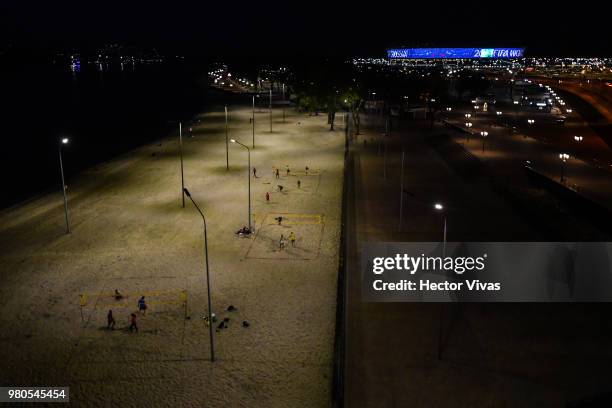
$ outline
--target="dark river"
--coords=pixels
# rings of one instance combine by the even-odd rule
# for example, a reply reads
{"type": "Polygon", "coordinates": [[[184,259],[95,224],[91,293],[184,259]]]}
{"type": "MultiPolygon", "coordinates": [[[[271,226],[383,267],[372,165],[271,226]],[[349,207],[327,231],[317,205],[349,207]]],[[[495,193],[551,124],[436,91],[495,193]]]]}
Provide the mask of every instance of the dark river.
{"type": "Polygon", "coordinates": [[[68,178],[79,171],[150,141],[158,139],[177,127],[176,122],[188,120],[193,114],[206,108],[218,97],[207,87],[207,65],[203,63],[171,62],[127,64],[123,67],[119,64],[102,67],[92,64],[85,64],[76,72],[69,65],[43,62],[0,61],[2,65],[0,72],[0,116],[2,193],[0,197],[0,208],[4,208],[44,192],[61,186],[58,162],[58,142],[61,137],[70,137],[70,143],[64,150],[64,166],[68,178]]]}

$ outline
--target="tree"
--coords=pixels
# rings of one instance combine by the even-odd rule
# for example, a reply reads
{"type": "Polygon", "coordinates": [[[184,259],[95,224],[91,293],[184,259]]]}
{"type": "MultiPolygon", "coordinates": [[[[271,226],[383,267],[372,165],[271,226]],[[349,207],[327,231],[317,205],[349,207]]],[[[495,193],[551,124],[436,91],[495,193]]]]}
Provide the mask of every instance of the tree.
{"type": "MultiPolygon", "coordinates": [[[[362,103],[359,96],[358,88],[354,83],[353,67],[344,61],[336,60],[325,60],[324,63],[310,61],[312,65],[296,67],[296,84],[295,88],[298,95],[298,103],[300,107],[308,111],[318,111],[323,110],[327,112],[330,131],[334,130],[335,119],[337,110],[341,108],[352,110],[361,108],[362,103]]],[[[359,115],[353,115],[357,130],[359,126],[359,115]]]]}

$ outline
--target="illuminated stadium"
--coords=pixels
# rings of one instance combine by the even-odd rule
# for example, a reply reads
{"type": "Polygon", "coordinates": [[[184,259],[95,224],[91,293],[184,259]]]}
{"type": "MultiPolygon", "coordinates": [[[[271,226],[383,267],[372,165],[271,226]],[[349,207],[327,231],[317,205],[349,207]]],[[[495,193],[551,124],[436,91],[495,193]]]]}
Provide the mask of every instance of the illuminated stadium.
{"type": "Polygon", "coordinates": [[[387,49],[387,57],[390,59],[503,59],[522,58],[524,53],[524,48],[403,48],[399,49],[387,49]]]}

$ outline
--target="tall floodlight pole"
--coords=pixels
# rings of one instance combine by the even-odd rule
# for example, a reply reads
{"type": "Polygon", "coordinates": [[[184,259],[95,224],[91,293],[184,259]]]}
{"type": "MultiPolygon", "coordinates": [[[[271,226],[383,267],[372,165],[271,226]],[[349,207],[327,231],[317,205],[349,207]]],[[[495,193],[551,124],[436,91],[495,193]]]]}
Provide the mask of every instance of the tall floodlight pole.
{"type": "Polygon", "coordinates": [[[209,326],[210,348],[210,354],[211,362],[215,361],[214,345],[213,328],[213,320],[211,290],[210,278],[209,263],[207,241],[207,228],[205,216],[204,214],[196,202],[195,202],[190,193],[185,187],[183,191],[189,198],[192,202],[201,216],[203,221],[204,249],[205,260],[206,278],[207,283],[208,305],[208,320],[209,326]]]}
{"type": "Polygon", "coordinates": [[[403,215],[403,198],[404,192],[403,194],[404,174],[404,167],[405,153],[403,149],[402,150],[401,168],[400,179],[400,203],[399,224],[399,230],[401,231],[402,227],[403,215]]]}
{"type": "Polygon", "coordinates": [[[183,155],[182,131],[182,122],[179,122],[179,144],[180,158],[181,180],[182,205],[183,209],[185,206],[185,197],[184,176],[183,155]]]}
{"type": "Polygon", "coordinates": [[[252,108],[252,147],[255,148],[255,95],[253,95],[252,108]]]}
{"type": "Polygon", "coordinates": [[[272,133],[272,88],[270,88],[269,99],[269,109],[270,127],[270,133],[272,133]]]}
{"type": "Polygon", "coordinates": [[[228,113],[227,104],[225,107],[225,126],[226,146],[226,170],[229,170],[229,148],[228,129],[228,113]]]}
{"type": "Polygon", "coordinates": [[[282,111],[283,119],[283,123],[285,123],[285,85],[283,82],[282,87],[282,92],[283,106],[282,111]]]}
{"type": "Polygon", "coordinates": [[[239,145],[247,149],[248,153],[248,171],[247,175],[248,179],[248,218],[249,230],[252,230],[251,218],[251,179],[250,172],[251,174],[250,153],[250,148],[247,146],[239,142],[234,139],[231,139],[231,142],[239,145]]]}
{"type": "MultiPolygon", "coordinates": [[[[447,230],[447,226],[446,215],[447,214],[443,213],[443,257],[445,257],[446,249],[447,230]]],[[[439,203],[435,203],[434,205],[434,209],[440,212],[443,212],[444,208],[444,206],[443,205],[439,203]]]]}
{"type": "Polygon", "coordinates": [[[447,234],[447,224],[446,215],[444,215],[443,220],[443,257],[445,257],[446,250],[447,234]]]}
{"type": "Polygon", "coordinates": [[[383,168],[384,166],[383,173],[383,177],[386,181],[387,177],[387,138],[385,137],[384,143],[384,147],[383,168]]]}
{"type": "Polygon", "coordinates": [[[67,144],[70,140],[67,138],[62,138],[58,147],[59,159],[61,177],[63,197],[64,202],[65,218],[66,228],[66,232],[68,235],[71,231],[69,223],[68,212],[68,208],[67,195],[65,181],[63,166],[62,155],[62,145],[67,144]]]}
{"type": "Polygon", "coordinates": [[[561,173],[560,182],[563,183],[566,179],[564,176],[564,172],[565,164],[569,158],[569,155],[566,153],[562,153],[558,155],[561,161],[561,173]]]}

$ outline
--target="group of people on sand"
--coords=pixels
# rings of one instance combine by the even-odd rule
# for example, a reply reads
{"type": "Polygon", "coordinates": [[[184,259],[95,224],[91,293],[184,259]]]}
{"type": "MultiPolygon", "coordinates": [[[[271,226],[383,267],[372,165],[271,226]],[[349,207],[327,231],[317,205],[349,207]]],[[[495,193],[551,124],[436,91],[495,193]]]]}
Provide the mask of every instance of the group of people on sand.
{"type": "MultiPolygon", "coordinates": [[[[285,249],[286,243],[286,239],[284,235],[285,234],[281,234],[279,242],[279,250],[282,251],[285,249]]],[[[296,246],[296,238],[297,238],[294,232],[292,230],[288,238],[291,243],[291,246],[294,247],[296,246]]]]}
{"type": "MultiPolygon", "coordinates": [[[[137,313],[142,313],[144,316],[148,307],[144,296],[140,296],[142,297],[138,301],[138,312],[132,312],[129,317],[129,324],[128,329],[130,332],[134,332],[138,333],[137,313]]],[[[111,308],[107,315],[107,330],[113,330],[115,326],[116,322],[113,313],[111,308]]],[[[119,300],[123,299],[123,295],[116,288],[114,296],[115,300],[119,300]]]]}
{"type": "MultiPolygon", "coordinates": [[[[287,239],[282,233],[279,240],[279,250],[283,251],[285,248],[287,240],[289,240],[292,247],[295,247],[297,238],[294,232],[292,231],[287,239]]],[[[249,236],[253,231],[244,225],[242,228],[235,232],[236,235],[241,236],[249,236]]],[[[276,167],[272,167],[272,171],[274,179],[280,179],[280,169],[276,167]]],[[[253,166],[252,171],[253,178],[258,178],[257,169],[253,166]]],[[[269,203],[271,195],[268,190],[265,194],[266,203],[269,203]]],[[[275,218],[279,225],[282,225],[283,217],[281,216],[275,218]]],[[[291,172],[289,165],[286,165],[286,176],[290,176],[291,172]]],[[[284,185],[278,185],[278,192],[282,193],[284,189],[284,185]]],[[[310,169],[308,166],[305,166],[304,173],[307,177],[310,169]]],[[[297,188],[301,190],[301,180],[297,179],[297,188]]]]}
{"type": "MultiPolygon", "coordinates": [[[[280,172],[278,168],[274,167],[272,168],[273,174],[273,175],[276,179],[280,179],[280,172]]],[[[284,189],[284,185],[277,185],[278,191],[278,192],[282,193],[284,189]]],[[[267,202],[271,201],[270,200],[270,192],[266,192],[265,197],[267,202]]],[[[301,181],[299,178],[297,181],[297,188],[301,190],[301,181]]],[[[287,164],[286,169],[286,175],[289,176],[290,174],[290,168],[287,164]]],[[[305,175],[308,176],[309,167],[305,165],[305,175]]],[[[256,170],[257,169],[253,168],[253,176],[256,177],[256,170]]]]}

